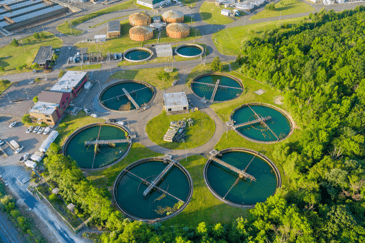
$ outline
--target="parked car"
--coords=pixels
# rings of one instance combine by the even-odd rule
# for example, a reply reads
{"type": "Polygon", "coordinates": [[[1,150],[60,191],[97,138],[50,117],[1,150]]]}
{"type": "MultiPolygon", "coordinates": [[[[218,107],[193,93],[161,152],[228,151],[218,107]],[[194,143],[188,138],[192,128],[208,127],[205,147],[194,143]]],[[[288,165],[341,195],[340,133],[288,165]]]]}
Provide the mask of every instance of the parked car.
{"type": "Polygon", "coordinates": [[[9,126],[9,128],[15,127],[14,126],[18,123],[16,121],[12,122],[9,126]]]}
{"type": "Polygon", "coordinates": [[[50,131],[51,130],[50,127],[46,127],[43,133],[45,135],[47,135],[50,131]]]}
{"type": "Polygon", "coordinates": [[[29,156],[29,153],[27,153],[23,155],[19,158],[19,162],[23,162],[27,160],[29,156]]]}
{"type": "Polygon", "coordinates": [[[90,110],[86,108],[84,110],[86,114],[89,114],[90,112],[90,110]]]}
{"type": "Polygon", "coordinates": [[[111,118],[107,120],[110,122],[111,122],[115,123],[116,121],[116,119],[111,118]]]}
{"type": "Polygon", "coordinates": [[[37,133],[38,134],[42,134],[45,128],[41,127],[40,128],[37,133]]]}
{"type": "Polygon", "coordinates": [[[26,134],[27,133],[33,132],[32,131],[34,127],[32,126],[28,127],[28,129],[26,130],[26,134]]]}
{"type": "Polygon", "coordinates": [[[37,133],[40,128],[40,126],[36,126],[33,131],[33,133],[37,133]]]}
{"type": "Polygon", "coordinates": [[[98,117],[97,114],[94,113],[90,115],[91,117],[96,118],[98,117]]]}
{"type": "Polygon", "coordinates": [[[5,143],[5,141],[1,139],[0,140],[0,146],[4,145],[5,143]]]}
{"type": "Polygon", "coordinates": [[[117,123],[120,125],[124,125],[125,124],[124,121],[118,121],[117,123]]]}
{"type": "Polygon", "coordinates": [[[19,147],[17,150],[16,148],[15,154],[17,154],[21,152],[23,150],[24,146],[19,147]]]}

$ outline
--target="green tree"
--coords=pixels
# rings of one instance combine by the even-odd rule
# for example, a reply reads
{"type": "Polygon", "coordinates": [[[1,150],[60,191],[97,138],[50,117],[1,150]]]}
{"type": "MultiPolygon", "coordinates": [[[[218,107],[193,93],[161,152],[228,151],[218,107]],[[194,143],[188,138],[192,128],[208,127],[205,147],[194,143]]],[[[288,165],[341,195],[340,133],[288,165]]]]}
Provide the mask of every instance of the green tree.
{"type": "Polygon", "coordinates": [[[39,68],[39,64],[35,62],[35,64],[34,62],[31,66],[32,69],[38,69],[39,68]]]}
{"type": "Polygon", "coordinates": [[[14,38],[13,39],[10,43],[11,46],[17,47],[19,45],[18,41],[14,38]]]}
{"type": "Polygon", "coordinates": [[[2,66],[0,66],[0,72],[4,72],[5,70],[6,69],[2,66]]]}
{"type": "Polygon", "coordinates": [[[33,36],[35,39],[39,39],[40,35],[39,37],[39,33],[35,32],[33,35],[33,36]]]}
{"type": "Polygon", "coordinates": [[[33,102],[36,103],[38,102],[38,96],[34,96],[36,97],[33,97],[33,102]]]}
{"type": "Polygon", "coordinates": [[[223,70],[223,66],[221,62],[219,57],[217,55],[213,60],[213,62],[211,64],[211,68],[213,72],[221,72],[223,70]]]}
{"type": "Polygon", "coordinates": [[[270,3],[265,6],[265,10],[275,11],[276,10],[275,3],[270,3]]]}
{"type": "Polygon", "coordinates": [[[32,123],[31,119],[29,114],[25,114],[25,116],[24,114],[21,120],[23,124],[27,124],[32,123]]]}

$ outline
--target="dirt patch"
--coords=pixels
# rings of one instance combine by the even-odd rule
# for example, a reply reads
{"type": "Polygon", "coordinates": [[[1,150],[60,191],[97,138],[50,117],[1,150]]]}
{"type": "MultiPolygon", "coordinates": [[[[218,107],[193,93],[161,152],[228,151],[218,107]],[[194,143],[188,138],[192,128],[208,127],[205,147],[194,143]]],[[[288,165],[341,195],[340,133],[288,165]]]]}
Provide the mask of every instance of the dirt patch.
{"type": "Polygon", "coordinates": [[[279,97],[275,97],[275,99],[274,103],[278,105],[283,105],[283,101],[284,97],[282,96],[277,96],[279,97]]]}

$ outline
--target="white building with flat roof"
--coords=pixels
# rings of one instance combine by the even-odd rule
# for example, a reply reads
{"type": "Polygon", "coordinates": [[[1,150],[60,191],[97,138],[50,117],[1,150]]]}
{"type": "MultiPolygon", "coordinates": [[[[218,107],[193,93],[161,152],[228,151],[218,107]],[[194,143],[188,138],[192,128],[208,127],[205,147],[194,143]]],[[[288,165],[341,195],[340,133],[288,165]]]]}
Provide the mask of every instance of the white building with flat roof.
{"type": "Polygon", "coordinates": [[[164,101],[164,108],[167,112],[186,111],[189,109],[189,105],[187,97],[185,92],[177,92],[175,93],[166,93],[163,95],[164,101]]]}
{"type": "Polygon", "coordinates": [[[87,81],[86,78],[87,72],[73,71],[67,71],[56,83],[50,90],[56,92],[71,93],[73,89],[78,89],[81,83],[82,85],[87,81]]]}

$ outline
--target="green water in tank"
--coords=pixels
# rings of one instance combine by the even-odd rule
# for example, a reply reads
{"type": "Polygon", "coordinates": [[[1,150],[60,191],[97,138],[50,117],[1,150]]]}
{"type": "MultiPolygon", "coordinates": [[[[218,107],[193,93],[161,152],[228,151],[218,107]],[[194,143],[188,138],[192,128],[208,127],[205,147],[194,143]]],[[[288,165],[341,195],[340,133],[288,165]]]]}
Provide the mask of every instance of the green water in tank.
{"type": "Polygon", "coordinates": [[[199,48],[195,46],[185,46],[180,48],[177,50],[177,54],[178,53],[185,56],[196,56],[201,54],[202,52],[203,51],[199,48]]]}
{"type": "Polygon", "coordinates": [[[151,55],[150,52],[143,50],[134,50],[132,51],[131,51],[126,54],[125,55],[126,58],[132,60],[138,61],[139,60],[143,60],[147,58],[151,55]]]}
{"type": "Polygon", "coordinates": [[[192,91],[201,98],[205,97],[205,99],[210,100],[214,90],[214,86],[219,78],[220,82],[220,85],[228,87],[223,87],[219,86],[213,101],[224,101],[233,99],[239,96],[243,92],[241,85],[235,80],[229,77],[218,75],[210,75],[199,78],[191,84],[192,91]],[[207,84],[213,84],[213,85],[204,85],[207,84]]]}
{"type": "MultiPolygon", "coordinates": [[[[153,190],[144,198],[143,193],[147,187],[141,180],[133,175],[126,173],[119,181],[116,187],[116,201],[123,210],[136,217],[144,219],[155,219],[167,216],[166,212],[159,211],[159,209],[164,209],[167,207],[174,207],[178,200],[166,194],[166,195],[156,190],[153,190]]],[[[190,191],[188,178],[180,168],[173,166],[169,171],[157,185],[159,187],[178,198],[184,201],[188,200],[189,193],[190,191]]],[[[130,169],[131,172],[148,181],[151,182],[160,174],[167,165],[160,161],[149,161],[138,165],[130,169]]]]}
{"type": "MultiPolygon", "coordinates": [[[[88,128],[75,135],[72,139],[68,144],[66,150],[66,156],[70,156],[81,168],[89,169],[94,168],[99,168],[107,165],[112,163],[124,155],[129,147],[129,143],[116,143],[114,148],[108,145],[99,145],[99,151],[96,155],[94,161],[94,145],[85,146],[85,141],[95,141],[98,135],[100,125],[88,128]]],[[[125,139],[125,131],[119,128],[111,126],[106,125],[102,125],[101,128],[99,140],[125,139]]]]}
{"type": "Polygon", "coordinates": [[[125,82],[113,86],[107,89],[103,94],[100,99],[101,103],[106,107],[113,110],[117,110],[126,111],[136,109],[132,102],[126,96],[122,89],[125,88],[136,103],[140,106],[147,103],[151,100],[153,96],[153,92],[150,88],[143,84],[134,82],[125,82]]]}
{"type": "MultiPolygon", "coordinates": [[[[237,129],[239,133],[240,133],[249,138],[254,139],[260,141],[277,141],[277,137],[280,139],[284,138],[290,133],[291,129],[290,123],[288,119],[280,112],[274,109],[265,106],[257,105],[249,105],[259,116],[264,117],[271,116],[272,119],[265,122],[271,130],[271,131],[264,125],[260,123],[255,124],[243,127],[237,129]]],[[[232,119],[236,125],[257,119],[253,111],[247,106],[244,106],[237,110],[236,110],[232,117],[232,119]]]]}
{"type": "MultiPolygon", "coordinates": [[[[255,157],[247,169],[246,172],[256,178],[256,181],[252,181],[244,179],[239,179],[238,183],[230,190],[232,186],[238,178],[238,174],[224,167],[216,162],[211,162],[207,169],[207,179],[212,189],[223,198],[227,194],[225,199],[236,204],[249,205],[255,204],[258,202],[264,202],[267,198],[275,193],[277,182],[275,174],[269,164],[259,157],[255,157]]],[[[217,157],[227,163],[232,165],[241,170],[244,170],[251,160],[254,155],[244,152],[227,152],[222,155],[222,157],[217,157]]]]}

